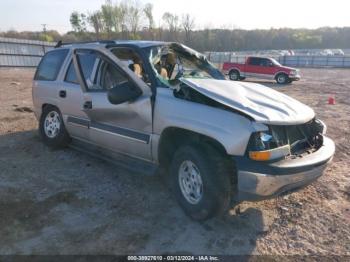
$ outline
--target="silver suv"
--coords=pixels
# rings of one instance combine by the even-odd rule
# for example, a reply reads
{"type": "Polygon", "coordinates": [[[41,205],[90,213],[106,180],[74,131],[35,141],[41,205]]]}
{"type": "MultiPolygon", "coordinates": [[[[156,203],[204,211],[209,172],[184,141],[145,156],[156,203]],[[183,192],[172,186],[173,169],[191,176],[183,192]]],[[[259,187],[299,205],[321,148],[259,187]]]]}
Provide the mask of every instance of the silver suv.
{"type": "Polygon", "coordinates": [[[254,200],[267,198],[305,185],[319,177],[334,154],[335,148],[333,141],[325,136],[326,128],[323,122],[317,119],[313,110],[305,105],[281,93],[264,86],[252,83],[231,82],[201,54],[181,44],[145,41],[105,41],[91,43],[59,44],[44,56],[37,69],[33,84],[33,100],[36,116],[39,121],[39,130],[44,143],[51,147],[57,148],[69,145],[117,163],[123,166],[146,173],[154,173],[160,168],[165,171],[170,187],[179,203],[189,216],[198,220],[206,219],[226,210],[234,200],[254,200]]]}

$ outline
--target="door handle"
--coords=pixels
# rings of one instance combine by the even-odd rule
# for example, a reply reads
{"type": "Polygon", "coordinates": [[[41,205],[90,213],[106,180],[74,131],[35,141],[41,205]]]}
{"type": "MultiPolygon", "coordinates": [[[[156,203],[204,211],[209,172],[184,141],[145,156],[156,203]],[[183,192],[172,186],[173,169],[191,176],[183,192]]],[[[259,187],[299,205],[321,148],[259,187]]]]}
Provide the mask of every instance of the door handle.
{"type": "Polygon", "coordinates": [[[87,101],[83,104],[83,108],[86,109],[92,109],[92,101],[87,101]]]}
{"type": "Polygon", "coordinates": [[[59,91],[59,95],[61,98],[65,98],[67,95],[66,90],[61,90],[59,91]]]}

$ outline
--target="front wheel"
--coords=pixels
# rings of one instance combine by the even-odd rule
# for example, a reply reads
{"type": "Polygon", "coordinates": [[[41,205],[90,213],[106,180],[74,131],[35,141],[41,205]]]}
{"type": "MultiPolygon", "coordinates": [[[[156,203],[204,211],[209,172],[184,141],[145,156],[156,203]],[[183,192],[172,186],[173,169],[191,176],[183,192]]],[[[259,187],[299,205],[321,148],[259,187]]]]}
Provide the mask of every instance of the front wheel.
{"type": "Polygon", "coordinates": [[[276,82],[279,84],[285,84],[289,82],[289,78],[286,74],[282,73],[280,75],[279,73],[276,77],[276,82]]]}
{"type": "Polygon", "coordinates": [[[52,106],[46,106],[43,110],[40,120],[39,125],[39,132],[42,139],[45,144],[50,147],[55,148],[61,148],[67,146],[70,141],[69,135],[65,128],[61,113],[56,107],[52,106]]]}
{"type": "Polygon", "coordinates": [[[204,220],[224,212],[228,209],[230,202],[232,192],[231,173],[234,170],[230,170],[224,157],[220,155],[217,151],[212,148],[206,147],[197,144],[195,145],[186,145],[179,148],[174,155],[170,168],[171,186],[175,194],[176,199],[184,210],[186,214],[195,220],[204,220]]]}

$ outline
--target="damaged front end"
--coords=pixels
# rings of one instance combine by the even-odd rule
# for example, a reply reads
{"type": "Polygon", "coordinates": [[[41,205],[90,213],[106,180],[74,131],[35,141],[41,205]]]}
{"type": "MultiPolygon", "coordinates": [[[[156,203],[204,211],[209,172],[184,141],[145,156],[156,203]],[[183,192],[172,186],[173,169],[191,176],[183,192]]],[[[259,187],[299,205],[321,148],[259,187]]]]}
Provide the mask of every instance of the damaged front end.
{"type": "Polygon", "coordinates": [[[321,121],[317,119],[313,119],[307,123],[296,125],[285,125],[281,126],[273,125],[269,125],[267,131],[253,133],[248,144],[245,157],[236,157],[235,161],[237,165],[238,175],[238,186],[239,198],[242,200],[257,200],[267,198],[300,188],[310,183],[322,175],[327,165],[333,157],[335,150],[335,146],[333,141],[325,136],[326,128],[325,124],[321,121]]]}
{"type": "Polygon", "coordinates": [[[302,157],[304,155],[310,154],[318,150],[323,144],[323,136],[326,131],[326,127],[324,123],[317,119],[313,119],[307,123],[296,125],[284,125],[280,126],[276,125],[268,125],[268,131],[253,133],[249,141],[246,154],[253,160],[260,161],[279,160],[277,159],[287,158],[294,159],[298,157],[302,157]]]}

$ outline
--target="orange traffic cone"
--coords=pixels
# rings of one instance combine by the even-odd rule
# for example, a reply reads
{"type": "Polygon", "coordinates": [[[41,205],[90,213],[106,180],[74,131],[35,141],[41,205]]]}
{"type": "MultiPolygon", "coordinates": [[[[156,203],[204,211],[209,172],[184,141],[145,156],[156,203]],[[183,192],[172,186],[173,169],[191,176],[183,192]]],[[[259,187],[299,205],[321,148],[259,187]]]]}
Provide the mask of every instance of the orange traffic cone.
{"type": "Polygon", "coordinates": [[[335,96],[333,95],[329,97],[328,100],[328,104],[331,105],[335,105],[335,96]]]}

